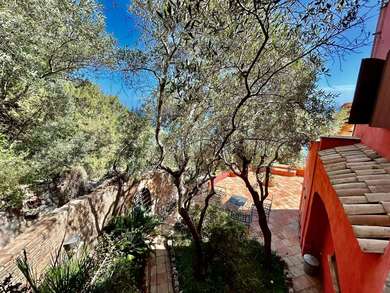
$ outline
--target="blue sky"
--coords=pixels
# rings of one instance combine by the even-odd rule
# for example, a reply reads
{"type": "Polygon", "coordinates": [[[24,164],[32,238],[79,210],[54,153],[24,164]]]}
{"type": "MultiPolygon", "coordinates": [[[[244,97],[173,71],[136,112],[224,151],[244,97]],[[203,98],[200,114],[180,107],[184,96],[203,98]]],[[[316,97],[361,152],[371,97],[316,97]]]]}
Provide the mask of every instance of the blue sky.
{"type": "MultiPolygon", "coordinates": [[[[370,14],[370,18],[366,25],[366,29],[371,33],[370,41],[367,46],[360,48],[358,52],[346,56],[341,60],[329,60],[327,64],[329,69],[330,76],[322,78],[318,83],[319,87],[331,92],[338,94],[337,103],[339,105],[345,102],[352,101],[353,96],[361,59],[369,57],[371,53],[372,35],[375,31],[379,10],[373,10],[370,14]]],[[[133,47],[137,45],[137,41],[140,37],[140,33],[137,29],[135,18],[128,12],[129,0],[99,0],[103,5],[106,18],[106,30],[113,35],[121,47],[133,47]]],[[[93,77],[94,81],[99,84],[106,94],[119,96],[121,102],[130,108],[135,108],[140,105],[144,91],[126,83],[120,74],[111,74],[93,77]]]]}

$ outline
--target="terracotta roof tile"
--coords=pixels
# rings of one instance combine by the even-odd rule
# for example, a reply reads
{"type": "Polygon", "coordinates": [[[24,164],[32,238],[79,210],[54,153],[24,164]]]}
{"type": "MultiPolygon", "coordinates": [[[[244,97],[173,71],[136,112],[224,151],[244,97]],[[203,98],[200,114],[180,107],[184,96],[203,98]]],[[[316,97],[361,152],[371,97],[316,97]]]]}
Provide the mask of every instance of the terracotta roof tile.
{"type": "Polygon", "coordinates": [[[389,242],[390,238],[390,162],[362,143],[325,150],[319,152],[320,157],[324,165],[333,186],[339,198],[350,221],[362,251],[369,253],[383,253],[389,242]]]}

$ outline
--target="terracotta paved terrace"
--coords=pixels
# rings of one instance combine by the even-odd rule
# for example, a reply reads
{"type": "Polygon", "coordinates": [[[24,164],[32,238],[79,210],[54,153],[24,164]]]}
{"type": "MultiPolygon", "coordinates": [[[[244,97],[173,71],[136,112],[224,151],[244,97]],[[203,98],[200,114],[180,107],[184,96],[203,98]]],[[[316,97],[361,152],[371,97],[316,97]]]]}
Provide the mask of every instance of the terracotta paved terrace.
{"type": "MultiPolygon", "coordinates": [[[[272,249],[285,260],[288,265],[293,284],[294,291],[302,293],[307,292],[321,292],[321,285],[319,280],[305,274],[303,270],[303,260],[300,249],[298,235],[299,231],[298,220],[298,212],[303,178],[299,177],[273,176],[270,194],[273,198],[269,222],[270,228],[273,234],[272,245],[272,249]]],[[[224,190],[225,195],[221,201],[227,200],[232,195],[237,195],[246,196],[250,201],[251,198],[240,178],[236,177],[228,177],[216,183],[216,186],[224,190]]],[[[256,212],[253,221],[250,227],[251,236],[261,240],[261,231],[257,219],[257,214],[256,212]]]]}

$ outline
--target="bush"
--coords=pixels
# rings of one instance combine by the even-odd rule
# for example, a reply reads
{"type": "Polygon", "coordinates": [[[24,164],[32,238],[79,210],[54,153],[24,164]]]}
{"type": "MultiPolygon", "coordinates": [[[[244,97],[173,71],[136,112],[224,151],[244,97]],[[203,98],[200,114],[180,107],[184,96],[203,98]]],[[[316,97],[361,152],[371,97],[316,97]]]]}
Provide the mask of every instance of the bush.
{"type": "Polygon", "coordinates": [[[29,263],[25,251],[23,257],[17,258],[17,265],[25,277],[33,291],[37,293],[59,293],[61,292],[66,293],[81,292],[84,288],[88,286],[89,281],[93,272],[94,264],[93,259],[89,256],[85,250],[80,255],[69,258],[64,254],[56,261],[48,269],[41,280],[39,282],[35,277],[32,268],[29,263]]]}
{"type": "Polygon", "coordinates": [[[264,267],[264,255],[262,245],[256,241],[248,239],[246,227],[240,223],[232,219],[224,212],[216,208],[212,208],[207,216],[204,229],[205,234],[207,234],[208,241],[204,244],[204,248],[208,262],[207,274],[205,279],[201,281],[194,279],[192,268],[193,257],[195,256],[194,247],[191,245],[187,246],[183,245],[184,241],[174,242],[179,244],[175,249],[180,286],[183,292],[237,292],[243,293],[264,292],[285,292],[287,289],[285,282],[284,270],[285,264],[277,255],[272,255],[272,268],[264,267]]]}
{"type": "Polygon", "coordinates": [[[90,291],[94,293],[103,293],[110,292],[114,293],[127,292],[131,293],[134,292],[141,292],[138,286],[143,279],[143,271],[144,267],[140,263],[136,261],[132,257],[128,256],[129,257],[122,257],[116,258],[112,264],[109,268],[105,269],[104,274],[97,280],[93,286],[90,291]]]}
{"type": "Polygon", "coordinates": [[[144,270],[147,258],[151,250],[151,239],[159,222],[156,217],[149,214],[142,207],[134,207],[124,216],[120,216],[113,219],[105,229],[109,241],[112,245],[113,252],[110,264],[99,277],[91,291],[99,293],[102,292],[141,292],[144,278],[144,270]]]}

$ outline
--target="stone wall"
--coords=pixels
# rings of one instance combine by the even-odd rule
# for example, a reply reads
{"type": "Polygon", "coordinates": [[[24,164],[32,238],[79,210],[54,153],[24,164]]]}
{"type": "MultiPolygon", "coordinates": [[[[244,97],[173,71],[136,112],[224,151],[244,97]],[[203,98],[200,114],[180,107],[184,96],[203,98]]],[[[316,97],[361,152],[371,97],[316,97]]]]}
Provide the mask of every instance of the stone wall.
{"type": "Polygon", "coordinates": [[[35,224],[17,237],[0,251],[0,281],[10,273],[18,280],[24,280],[15,263],[15,259],[20,256],[23,250],[25,249],[35,274],[40,275],[56,256],[64,241],[71,236],[76,235],[86,244],[91,244],[96,238],[110,218],[115,206],[121,207],[122,212],[131,201],[131,198],[137,190],[137,185],[130,188],[123,197],[118,197],[118,186],[113,180],[108,180],[92,193],[73,200],[63,206],[44,216],[35,224]]]}
{"type": "Polygon", "coordinates": [[[140,184],[140,188],[144,187],[148,188],[152,195],[152,204],[153,202],[152,211],[157,215],[164,216],[166,209],[170,207],[175,201],[177,197],[177,192],[172,180],[171,176],[165,172],[159,171],[147,173],[145,178],[140,184]]]}

